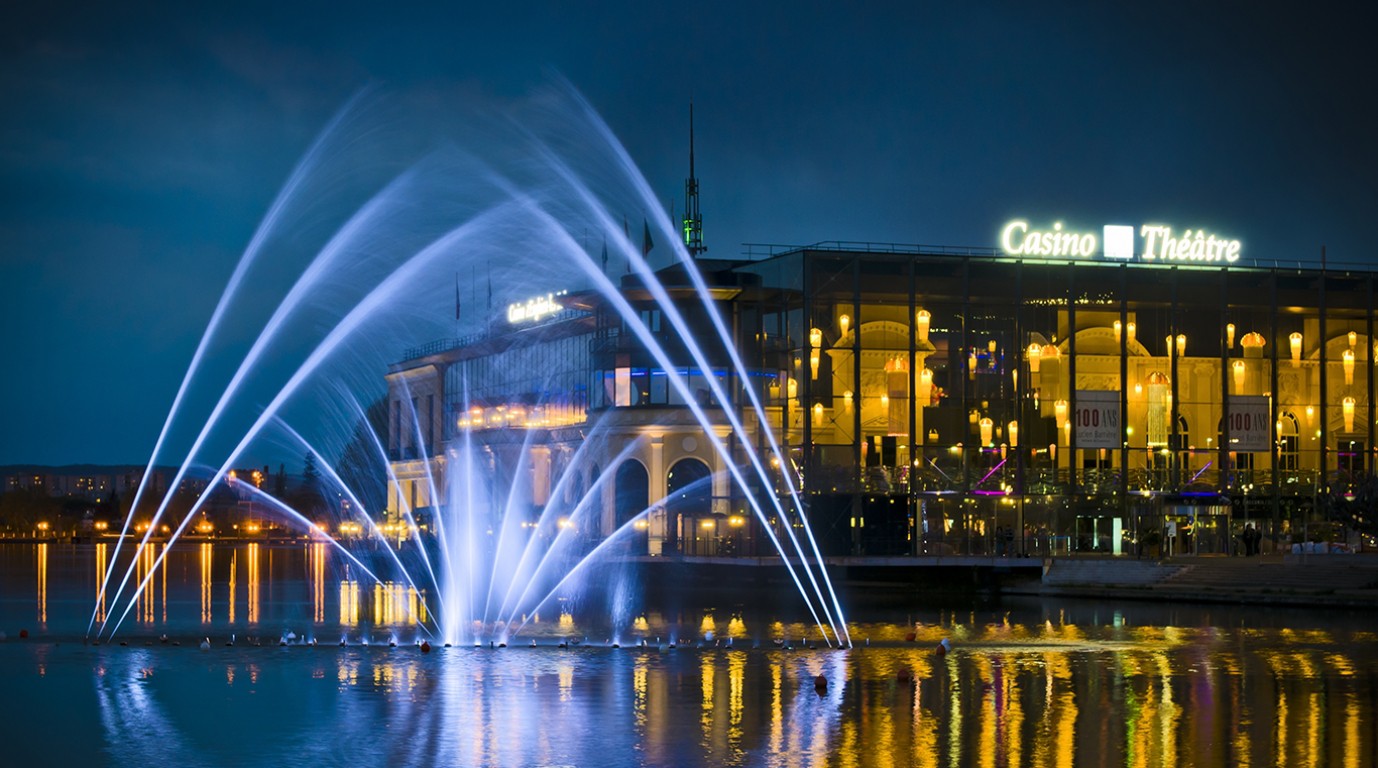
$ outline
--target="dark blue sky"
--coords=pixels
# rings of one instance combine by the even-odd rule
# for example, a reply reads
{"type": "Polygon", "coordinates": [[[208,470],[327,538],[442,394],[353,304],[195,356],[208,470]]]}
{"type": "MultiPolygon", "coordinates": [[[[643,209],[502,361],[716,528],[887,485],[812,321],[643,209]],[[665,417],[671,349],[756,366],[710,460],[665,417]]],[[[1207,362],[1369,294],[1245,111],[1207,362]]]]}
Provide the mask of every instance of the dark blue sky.
{"type": "Polygon", "coordinates": [[[169,5],[34,4],[9,11],[0,38],[0,324],[6,344],[0,387],[0,464],[145,461],[183,373],[233,265],[294,164],[336,110],[366,83],[423,109],[430,121],[399,128],[419,145],[446,134],[446,119],[523,100],[558,73],[580,90],[617,133],[661,197],[680,201],[686,162],[686,104],[694,98],[706,240],[716,257],[737,254],[742,243],[804,243],[830,239],[993,246],[1000,223],[1013,216],[1087,223],[1161,221],[1240,237],[1249,259],[1314,261],[1324,243],[1332,261],[1374,263],[1369,226],[1378,202],[1373,20],[1311,4],[1236,3],[1201,11],[1195,4],[998,4],[899,4],[860,11],[844,5],[633,4],[590,11],[574,3],[489,9],[448,2],[428,11],[367,5],[235,4],[217,13],[169,5]]]}

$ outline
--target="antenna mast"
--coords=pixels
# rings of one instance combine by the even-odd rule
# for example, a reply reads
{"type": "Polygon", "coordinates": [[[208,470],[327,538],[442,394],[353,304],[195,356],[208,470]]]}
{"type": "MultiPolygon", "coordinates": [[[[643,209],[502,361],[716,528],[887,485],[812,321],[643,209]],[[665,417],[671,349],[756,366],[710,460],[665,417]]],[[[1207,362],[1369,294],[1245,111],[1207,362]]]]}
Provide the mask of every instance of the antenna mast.
{"type": "Polygon", "coordinates": [[[696,257],[708,249],[703,245],[702,228],[702,220],[700,215],[698,181],[695,175],[694,158],[693,105],[691,100],[689,118],[690,135],[689,150],[689,175],[685,183],[685,208],[683,220],[683,229],[684,243],[691,257],[696,257]]]}

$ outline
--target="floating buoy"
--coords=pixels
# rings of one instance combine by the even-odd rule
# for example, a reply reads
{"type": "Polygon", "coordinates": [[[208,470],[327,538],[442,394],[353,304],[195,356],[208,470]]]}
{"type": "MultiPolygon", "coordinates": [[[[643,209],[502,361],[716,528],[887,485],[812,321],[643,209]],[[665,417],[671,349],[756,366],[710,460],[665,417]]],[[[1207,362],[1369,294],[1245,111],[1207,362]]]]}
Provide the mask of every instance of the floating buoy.
{"type": "Polygon", "coordinates": [[[27,629],[21,629],[18,636],[22,639],[26,639],[29,637],[29,633],[27,629]]]}
{"type": "Polygon", "coordinates": [[[211,646],[208,637],[200,643],[199,647],[201,651],[209,651],[211,646]]]}
{"type": "Polygon", "coordinates": [[[815,678],[814,685],[815,689],[821,694],[827,691],[828,685],[828,681],[825,675],[820,674],[815,678]]]}
{"type": "Polygon", "coordinates": [[[910,679],[910,670],[906,667],[901,667],[896,674],[896,679],[900,682],[908,682],[910,679]]]}
{"type": "Polygon", "coordinates": [[[908,642],[914,642],[917,636],[915,631],[911,631],[906,634],[905,639],[908,642]]]}
{"type": "Polygon", "coordinates": [[[940,656],[945,656],[951,647],[948,639],[945,638],[936,646],[935,653],[940,656]]]}
{"type": "Polygon", "coordinates": [[[423,640],[420,645],[420,649],[423,654],[427,654],[431,652],[431,647],[428,642],[423,640]]]}

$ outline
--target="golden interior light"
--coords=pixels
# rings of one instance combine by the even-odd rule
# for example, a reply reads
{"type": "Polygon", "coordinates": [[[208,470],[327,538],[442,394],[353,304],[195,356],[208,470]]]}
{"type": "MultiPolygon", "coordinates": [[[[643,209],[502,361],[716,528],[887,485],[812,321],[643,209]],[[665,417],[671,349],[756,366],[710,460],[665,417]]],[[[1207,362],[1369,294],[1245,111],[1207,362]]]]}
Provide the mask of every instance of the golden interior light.
{"type": "Polygon", "coordinates": [[[916,324],[918,340],[926,343],[929,339],[929,334],[931,315],[926,309],[919,309],[916,314],[916,324]]]}

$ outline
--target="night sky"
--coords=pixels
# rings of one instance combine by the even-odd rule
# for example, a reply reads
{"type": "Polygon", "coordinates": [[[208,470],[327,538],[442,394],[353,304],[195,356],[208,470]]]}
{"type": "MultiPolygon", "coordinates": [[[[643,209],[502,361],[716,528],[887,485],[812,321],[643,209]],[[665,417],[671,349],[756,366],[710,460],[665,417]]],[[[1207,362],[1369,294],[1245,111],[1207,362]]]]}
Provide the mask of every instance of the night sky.
{"type": "Polygon", "coordinates": [[[793,3],[751,10],[734,3],[637,3],[591,12],[575,2],[500,11],[455,2],[406,12],[393,5],[235,4],[220,12],[188,11],[188,5],[33,4],[8,10],[0,34],[0,324],[5,342],[0,389],[0,463],[146,462],[186,366],[236,261],[295,164],[337,110],[362,88],[407,106],[408,119],[387,129],[418,147],[455,138],[446,128],[479,113],[510,110],[553,82],[568,80],[608,122],[661,198],[681,204],[687,163],[687,105],[694,100],[705,239],[715,257],[737,256],[743,244],[847,240],[993,247],[1001,224],[1013,216],[1086,225],[1159,221],[1240,238],[1246,260],[1316,262],[1324,244],[1331,262],[1375,263],[1371,227],[1378,201],[1373,18],[1326,10],[1322,4],[1232,4],[1204,12],[1192,4],[1045,4],[899,4],[891,9],[793,3]]]}

